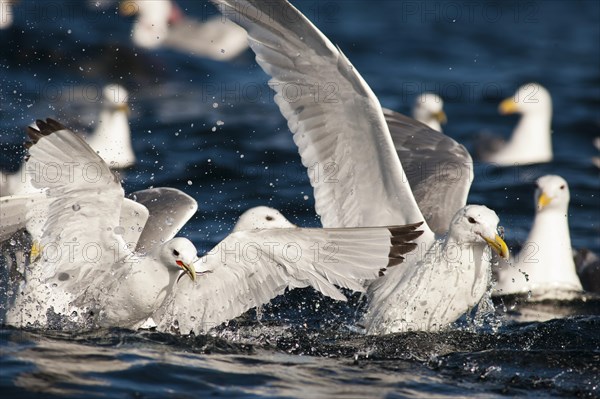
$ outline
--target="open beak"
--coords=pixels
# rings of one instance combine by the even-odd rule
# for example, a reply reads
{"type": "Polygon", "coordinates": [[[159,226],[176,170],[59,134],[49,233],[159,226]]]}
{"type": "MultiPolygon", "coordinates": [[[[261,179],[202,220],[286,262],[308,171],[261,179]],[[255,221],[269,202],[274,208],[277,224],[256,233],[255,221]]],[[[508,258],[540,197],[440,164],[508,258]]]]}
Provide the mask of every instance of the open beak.
{"type": "Polygon", "coordinates": [[[176,261],[176,262],[178,266],[179,266],[183,269],[184,273],[188,275],[192,281],[196,282],[196,272],[194,267],[193,264],[187,264],[179,260],[176,261]]]}
{"type": "Polygon", "coordinates": [[[447,117],[444,111],[442,110],[440,110],[440,111],[433,114],[434,118],[441,124],[446,124],[447,120],[447,117]]]}
{"type": "Polygon", "coordinates": [[[499,255],[505,259],[509,259],[509,250],[504,240],[497,234],[496,234],[493,240],[487,237],[483,236],[482,236],[489,246],[499,255]]]}
{"type": "Polygon", "coordinates": [[[538,205],[537,203],[538,210],[542,210],[544,208],[548,205],[549,205],[552,200],[551,198],[544,193],[542,191],[542,193],[538,199],[538,205]]]}
{"type": "Polygon", "coordinates": [[[499,113],[503,115],[516,113],[517,111],[517,104],[514,100],[513,98],[507,98],[500,103],[499,108],[499,113]]]}

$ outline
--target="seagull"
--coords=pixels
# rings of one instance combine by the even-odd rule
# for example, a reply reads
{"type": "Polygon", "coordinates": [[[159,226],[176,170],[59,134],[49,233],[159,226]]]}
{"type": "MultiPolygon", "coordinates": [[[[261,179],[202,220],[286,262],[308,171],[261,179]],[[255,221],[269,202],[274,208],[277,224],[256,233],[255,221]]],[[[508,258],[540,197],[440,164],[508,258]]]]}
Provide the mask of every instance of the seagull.
{"type": "Polygon", "coordinates": [[[143,48],[152,49],[161,47],[174,49],[183,52],[220,61],[232,60],[248,48],[246,32],[235,24],[223,18],[216,17],[200,22],[185,16],[175,2],[170,0],[154,0],[150,1],[130,0],[121,1],[120,10],[124,16],[137,15],[132,32],[132,39],[135,45],[143,48]]]}
{"type": "MultiPolygon", "coordinates": [[[[125,88],[117,84],[109,84],[104,87],[102,93],[102,108],[98,117],[97,127],[92,134],[86,137],[88,144],[97,151],[113,170],[117,170],[132,166],[135,162],[135,156],[132,145],[128,116],[129,111],[127,103],[128,93],[125,88]]],[[[35,191],[30,183],[26,173],[25,165],[23,164],[17,173],[7,174],[0,172],[0,196],[3,197],[11,195],[35,191]]]]}
{"type": "Polygon", "coordinates": [[[443,108],[443,101],[440,96],[433,93],[426,92],[419,95],[415,100],[412,110],[412,114],[414,119],[429,126],[430,128],[439,132],[442,132],[441,124],[445,124],[447,122],[447,118],[443,108]]]}
{"type": "MultiPolygon", "coordinates": [[[[489,261],[489,254],[485,254],[486,237],[494,237],[499,220],[493,211],[481,206],[467,206],[456,214],[451,224],[447,241],[439,240],[428,251],[424,259],[414,266],[420,272],[416,273],[403,273],[396,283],[397,287],[383,279],[376,280],[370,287],[369,297],[373,305],[360,323],[369,334],[384,334],[390,332],[425,330],[431,331],[445,326],[440,320],[455,320],[463,314],[465,309],[475,306],[488,289],[488,279],[486,269],[482,264],[489,261]],[[453,279],[453,290],[447,290],[449,278],[453,279]],[[455,294],[461,291],[469,294],[458,296],[455,294]],[[451,307],[443,306],[447,302],[453,303],[451,307]],[[477,260],[471,267],[473,257],[477,260]]],[[[262,206],[248,209],[241,215],[234,229],[277,228],[292,225],[277,209],[262,206]]],[[[491,240],[489,244],[502,251],[501,245],[491,240]]]]}
{"type": "Polygon", "coordinates": [[[574,261],[568,222],[568,208],[570,197],[568,184],[562,177],[555,175],[546,175],[538,179],[535,194],[536,215],[529,235],[522,247],[521,252],[508,262],[501,262],[498,270],[498,282],[494,289],[493,295],[525,294],[532,292],[530,300],[563,299],[574,292],[578,293],[583,290],[574,261]]]}
{"type": "Polygon", "coordinates": [[[511,136],[510,140],[506,143],[489,137],[482,138],[478,151],[482,160],[502,166],[525,165],[529,164],[551,162],[553,155],[551,137],[552,101],[549,93],[540,83],[528,83],[521,86],[513,96],[502,101],[499,107],[499,111],[502,115],[520,113],[521,117],[511,136]]]}
{"type": "Polygon", "coordinates": [[[481,299],[487,286],[491,262],[490,247],[506,258],[509,250],[497,231],[498,216],[484,206],[464,206],[472,178],[472,164],[468,152],[450,138],[414,120],[382,108],[376,96],[347,58],[302,14],[286,1],[264,3],[259,1],[214,0],[222,12],[247,30],[251,49],[255,52],[257,62],[271,78],[269,83],[276,93],[275,101],[287,121],[305,167],[320,167],[323,174],[308,173],[314,190],[316,212],[320,215],[323,227],[383,226],[391,224],[407,224],[425,220],[421,228],[425,233],[415,241],[420,249],[408,255],[404,267],[392,269],[369,286],[370,307],[365,322],[368,332],[381,334],[403,330],[402,326],[389,321],[400,313],[407,319],[423,319],[418,329],[430,330],[449,325],[481,299]],[[433,297],[418,309],[408,308],[410,285],[419,282],[418,291],[425,291],[430,280],[417,277],[423,273],[440,276],[439,295],[447,300],[440,303],[433,297]],[[414,173],[410,185],[403,167],[405,160],[415,170],[421,169],[424,173],[414,173]],[[439,262],[440,257],[457,260],[450,268],[439,262]],[[425,312],[437,314],[435,318],[427,319],[425,312]],[[455,159],[448,148],[457,149],[455,159]],[[439,230],[443,236],[435,237],[434,230],[439,230]],[[446,170],[437,167],[449,164],[446,170]]]}
{"type": "Polygon", "coordinates": [[[25,280],[6,316],[7,323],[19,327],[27,326],[61,328],[69,322],[82,326],[108,326],[129,327],[149,316],[169,294],[181,271],[193,281],[197,278],[194,264],[197,260],[197,249],[188,239],[178,237],[156,246],[144,256],[129,249],[123,238],[124,229],[119,224],[119,217],[124,195],[119,179],[97,153],[81,138],[54,120],[36,121],[36,129],[29,127],[29,153],[26,163],[28,172],[33,176],[32,185],[37,189],[44,189],[48,199],[48,215],[43,227],[41,245],[44,250],[36,261],[25,271],[25,280]],[[43,173],[50,164],[59,168],[56,178],[50,178],[43,173]],[[91,178],[87,170],[92,164],[97,173],[91,178]]]}
{"type": "MultiPolygon", "coordinates": [[[[166,191],[137,193],[134,199],[159,215],[148,217],[133,251],[123,238],[127,229],[120,225],[124,193],[117,177],[84,140],[54,120],[36,121],[37,129],[28,129],[30,139],[27,169],[33,175],[32,184],[47,196],[48,215],[42,230],[39,259],[25,271],[25,280],[7,314],[7,322],[12,325],[54,328],[109,327],[137,328],[151,316],[162,330],[200,333],[240,315],[247,310],[265,303],[289,289],[311,286],[325,295],[342,301],[347,299],[336,286],[364,292],[363,281],[374,279],[401,263],[405,255],[417,247],[412,241],[421,235],[418,223],[402,226],[338,229],[287,229],[239,231],[232,234],[199,259],[193,244],[186,238],[165,236],[164,217],[173,205],[173,192],[166,191]],[[62,165],[58,179],[44,178],[43,171],[47,165],[62,165]],[[90,179],[86,171],[91,164],[98,170],[97,178],[90,179]]],[[[179,225],[195,211],[196,204],[190,209],[190,201],[184,201],[183,212],[176,211],[168,216],[167,226],[179,225]]]]}
{"type": "Polygon", "coordinates": [[[132,145],[130,128],[128,119],[129,111],[128,103],[129,93],[123,86],[116,84],[109,84],[103,88],[103,105],[99,115],[97,127],[91,135],[85,138],[88,143],[103,159],[114,170],[125,169],[135,164],[136,158],[132,145]]]}

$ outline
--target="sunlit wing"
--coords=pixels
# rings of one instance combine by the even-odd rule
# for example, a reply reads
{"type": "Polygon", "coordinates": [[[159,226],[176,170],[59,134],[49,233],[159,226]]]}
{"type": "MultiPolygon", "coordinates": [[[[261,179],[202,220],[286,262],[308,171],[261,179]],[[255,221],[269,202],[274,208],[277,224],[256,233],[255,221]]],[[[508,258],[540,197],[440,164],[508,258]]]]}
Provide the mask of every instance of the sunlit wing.
{"type": "Polygon", "coordinates": [[[273,229],[241,231],[228,236],[196,264],[196,270],[204,272],[195,283],[183,279],[174,289],[173,296],[156,315],[159,329],[171,331],[175,325],[183,334],[204,332],[243,313],[251,308],[265,304],[288,289],[311,286],[325,295],[338,300],[347,300],[336,286],[364,292],[363,282],[377,278],[389,268],[400,264],[404,259],[403,255],[413,250],[416,246],[412,241],[423,233],[417,229],[419,224],[409,226],[370,228],[336,229],[273,229]]]}
{"type": "Polygon", "coordinates": [[[346,57],[302,14],[288,2],[266,2],[262,1],[216,0],[221,12],[247,30],[251,48],[256,54],[256,61],[271,78],[269,84],[276,91],[275,99],[292,132],[313,187],[317,211],[324,227],[380,226],[418,222],[423,219],[404,176],[378,99],[346,57]]]}

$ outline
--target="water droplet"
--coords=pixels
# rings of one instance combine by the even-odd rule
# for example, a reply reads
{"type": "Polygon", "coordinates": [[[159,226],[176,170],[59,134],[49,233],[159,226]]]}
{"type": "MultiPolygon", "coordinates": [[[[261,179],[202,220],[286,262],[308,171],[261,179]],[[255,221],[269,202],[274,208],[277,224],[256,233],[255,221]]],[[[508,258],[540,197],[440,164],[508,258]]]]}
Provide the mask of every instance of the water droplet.
{"type": "Polygon", "coordinates": [[[121,235],[125,234],[125,228],[121,226],[118,226],[114,228],[114,233],[118,235],[121,235]]]}
{"type": "Polygon", "coordinates": [[[172,226],[174,222],[174,218],[170,217],[167,217],[165,221],[165,224],[169,226],[172,226]]]}
{"type": "Polygon", "coordinates": [[[74,204],[73,206],[72,204],[72,209],[75,211],[79,211],[81,209],[79,204],[74,204]]]}

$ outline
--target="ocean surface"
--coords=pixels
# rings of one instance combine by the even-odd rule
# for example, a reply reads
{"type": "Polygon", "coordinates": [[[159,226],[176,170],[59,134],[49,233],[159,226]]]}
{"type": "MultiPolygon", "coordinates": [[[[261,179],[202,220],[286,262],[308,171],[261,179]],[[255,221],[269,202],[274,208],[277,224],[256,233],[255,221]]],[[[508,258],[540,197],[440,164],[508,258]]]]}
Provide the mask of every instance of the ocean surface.
{"type": "MultiPolygon", "coordinates": [[[[571,302],[516,306],[484,300],[481,306],[459,321],[451,331],[432,333],[410,332],[378,337],[363,336],[350,327],[362,302],[357,295],[347,304],[333,303],[304,288],[274,300],[256,315],[253,311],[206,336],[182,337],[148,331],[106,330],[71,333],[0,328],[0,398],[40,397],[173,398],[232,397],[264,398],[403,397],[600,397],[600,301],[590,295],[571,302]]],[[[202,253],[225,237],[243,210],[256,205],[273,206],[299,226],[319,226],[309,181],[285,121],[274,102],[264,74],[249,51],[227,64],[166,50],[134,49],[129,36],[132,20],[120,16],[111,2],[21,0],[14,10],[15,24],[0,34],[0,167],[16,171],[23,153],[24,127],[36,119],[54,117],[81,133],[94,129],[102,85],[117,82],[130,90],[132,141],[139,163],[121,174],[127,192],[168,185],[192,195],[199,202],[199,211],[180,233],[193,241],[202,253]]],[[[498,212],[509,243],[515,250],[526,237],[534,215],[533,192],[536,177],[558,173],[568,181],[571,192],[569,215],[572,245],[600,253],[600,172],[590,161],[598,153],[591,143],[600,133],[600,3],[595,1],[397,1],[311,0],[293,2],[346,54],[386,107],[408,114],[415,96],[427,90],[443,96],[449,121],[444,132],[472,149],[479,134],[490,132],[508,137],[518,118],[498,115],[497,104],[527,81],[541,82],[553,96],[553,161],[548,164],[506,168],[477,163],[469,203],[484,204],[498,212]]],[[[202,1],[177,1],[186,14],[202,19],[214,14],[214,8],[202,1]]]]}

